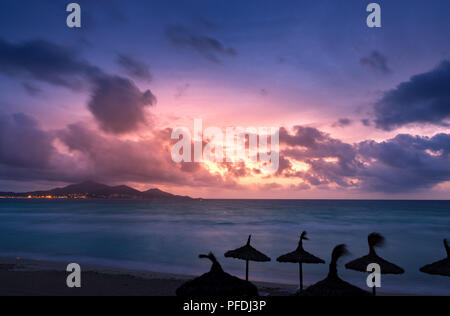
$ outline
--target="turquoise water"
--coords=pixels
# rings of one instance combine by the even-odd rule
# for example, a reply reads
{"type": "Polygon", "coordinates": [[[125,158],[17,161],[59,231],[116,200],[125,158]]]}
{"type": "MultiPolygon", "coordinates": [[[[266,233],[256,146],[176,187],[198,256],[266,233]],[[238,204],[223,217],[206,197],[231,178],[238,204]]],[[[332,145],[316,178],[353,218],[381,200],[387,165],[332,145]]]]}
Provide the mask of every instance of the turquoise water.
{"type": "MultiPolygon", "coordinates": [[[[14,257],[18,256],[37,259],[71,262],[196,275],[209,270],[209,262],[197,259],[198,254],[213,251],[219,259],[226,271],[243,277],[245,262],[237,260],[224,258],[223,254],[228,250],[242,246],[251,232],[253,236],[252,245],[272,258],[272,263],[250,263],[250,279],[272,281],[296,284],[298,279],[298,265],[276,262],[275,258],[296,248],[299,234],[304,230],[308,230],[310,241],[305,241],[305,249],[328,262],[333,246],[342,243],[347,244],[351,254],[340,262],[340,275],[346,280],[365,288],[365,274],[344,269],[343,264],[368,252],[367,234],[374,231],[384,234],[387,239],[387,245],[378,252],[382,257],[403,267],[407,272],[402,276],[382,276],[382,287],[379,292],[405,294],[450,295],[450,278],[424,274],[418,271],[419,267],[446,257],[442,242],[443,238],[450,238],[450,201],[390,201],[266,200],[216,200],[175,203],[157,203],[146,201],[70,200],[0,200],[0,256],[14,257]]],[[[327,276],[327,265],[304,265],[304,281],[306,285],[316,282],[327,276]]]]}

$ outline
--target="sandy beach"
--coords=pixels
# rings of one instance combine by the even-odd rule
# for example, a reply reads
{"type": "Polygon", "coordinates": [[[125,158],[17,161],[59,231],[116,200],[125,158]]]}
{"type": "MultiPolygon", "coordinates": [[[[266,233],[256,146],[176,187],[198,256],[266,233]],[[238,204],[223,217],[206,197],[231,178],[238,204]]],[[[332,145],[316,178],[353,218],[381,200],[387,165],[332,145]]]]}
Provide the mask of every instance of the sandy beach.
{"type": "MultiPolygon", "coordinates": [[[[68,263],[33,260],[18,258],[0,258],[0,296],[174,296],[177,288],[182,284],[195,276],[179,275],[146,271],[128,270],[95,266],[88,266],[82,265],[82,288],[67,288],[66,279],[69,274],[66,269],[68,263]]],[[[265,296],[269,295],[284,296],[291,294],[296,290],[296,286],[271,283],[255,282],[261,295],[265,296]]]]}

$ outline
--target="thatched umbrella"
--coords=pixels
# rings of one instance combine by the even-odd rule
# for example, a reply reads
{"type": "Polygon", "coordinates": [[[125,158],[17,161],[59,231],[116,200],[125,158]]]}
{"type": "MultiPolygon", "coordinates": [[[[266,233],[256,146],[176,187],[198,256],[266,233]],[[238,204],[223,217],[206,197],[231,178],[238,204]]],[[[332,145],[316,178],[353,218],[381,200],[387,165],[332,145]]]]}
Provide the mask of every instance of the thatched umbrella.
{"type": "MultiPolygon", "coordinates": [[[[368,237],[369,250],[369,254],[358,259],[353,260],[345,265],[345,268],[367,273],[367,266],[372,263],[375,263],[379,265],[381,270],[381,274],[404,274],[404,269],[396,265],[385,260],[377,255],[375,251],[375,247],[379,247],[383,246],[385,242],[385,238],[381,234],[377,233],[371,233],[368,237]]],[[[374,297],[376,294],[376,288],[375,285],[372,289],[374,297]]]]}
{"type": "Polygon", "coordinates": [[[246,279],[248,282],[249,261],[262,262],[267,262],[272,260],[269,257],[262,253],[257,250],[250,245],[251,239],[251,234],[248,238],[247,244],[244,246],[237,249],[226,252],[224,256],[238,259],[245,260],[246,262],[246,279]]]}
{"type": "Polygon", "coordinates": [[[329,273],[327,277],[323,280],[309,287],[299,295],[308,296],[368,296],[371,294],[362,289],[340,279],[337,273],[337,262],[340,257],[349,253],[344,243],[335,247],[332,254],[331,262],[329,266],[329,273]]]}
{"type": "Polygon", "coordinates": [[[294,251],[287,254],[281,256],[277,258],[277,261],[280,262],[299,263],[300,292],[303,290],[303,271],[302,264],[307,263],[314,264],[325,263],[325,261],[309,253],[303,249],[303,240],[308,240],[306,230],[301,234],[297,249],[294,251]]]}
{"type": "Polygon", "coordinates": [[[424,266],[425,267],[420,268],[420,271],[426,273],[434,275],[450,276],[450,247],[449,247],[447,239],[444,239],[444,246],[446,250],[447,254],[447,258],[441,260],[424,266]]]}
{"type": "Polygon", "coordinates": [[[203,297],[207,296],[211,297],[218,296],[231,296],[235,297],[242,296],[258,296],[257,288],[250,282],[242,280],[223,271],[221,266],[212,253],[208,255],[200,255],[199,258],[206,258],[212,261],[212,266],[209,272],[202,275],[192,280],[185,283],[176,290],[176,295],[186,297],[203,297]]]}

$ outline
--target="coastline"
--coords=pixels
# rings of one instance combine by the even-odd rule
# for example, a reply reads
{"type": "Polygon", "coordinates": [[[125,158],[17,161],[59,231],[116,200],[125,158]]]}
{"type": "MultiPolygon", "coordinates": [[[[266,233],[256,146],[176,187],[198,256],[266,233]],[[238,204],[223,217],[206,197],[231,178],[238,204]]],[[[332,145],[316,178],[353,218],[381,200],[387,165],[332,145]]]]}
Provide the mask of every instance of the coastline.
{"type": "MultiPolygon", "coordinates": [[[[89,265],[82,265],[82,287],[69,289],[66,285],[66,279],[69,274],[66,269],[68,263],[18,258],[0,258],[0,296],[175,296],[175,292],[178,287],[196,276],[183,275],[140,270],[131,270],[89,265]]],[[[261,296],[288,296],[295,292],[296,286],[292,285],[262,282],[254,282],[258,289],[261,296]]]]}
{"type": "MultiPolygon", "coordinates": [[[[63,263],[58,269],[63,273],[54,280],[58,284],[68,276],[65,270],[68,263],[74,262],[79,263],[84,271],[94,265],[104,274],[114,269],[119,274],[139,275],[157,271],[165,273],[184,274],[188,276],[174,276],[152,273],[151,279],[170,280],[135,295],[174,295],[175,284],[166,292],[160,288],[172,280],[182,280],[208,272],[210,262],[199,260],[195,254],[211,251],[219,256],[226,251],[242,245],[249,233],[253,234],[256,247],[272,257],[272,262],[251,265],[250,279],[278,284],[281,289],[285,288],[284,284],[298,285],[298,268],[290,264],[279,264],[274,258],[290,251],[297,245],[299,230],[306,230],[312,234],[306,248],[325,261],[329,260],[331,247],[338,243],[347,244],[352,254],[340,263],[339,273],[344,280],[361,288],[366,288],[365,274],[345,269],[345,263],[367,253],[367,233],[380,232],[388,236],[388,243],[381,251],[382,256],[404,268],[406,274],[383,276],[381,289],[377,291],[379,295],[449,295],[448,278],[426,275],[418,270],[421,266],[441,259],[445,251],[442,246],[442,239],[447,236],[450,223],[449,203],[422,202],[369,202],[347,201],[336,202],[322,201],[238,201],[209,201],[205,203],[174,203],[169,205],[143,202],[117,201],[32,201],[0,204],[0,257],[14,258],[18,256],[43,261],[58,261],[63,263]],[[131,272],[117,269],[142,270],[131,272]]],[[[325,278],[328,271],[328,265],[308,265],[305,270],[304,281],[306,287],[325,278]]],[[[244,274],[243,261],[220,259],[225,271],[242,278],[244,274]]],[[[6,271],[2,274],[11,279],[11,287],[24,288],[12,283],[17,273],[10,277],[6,271]]],[[[53,265],[46,263],[41,269],[47,269],[53,265]]],[[[42,277],[33,277],[39,282],[42,277]]]]}

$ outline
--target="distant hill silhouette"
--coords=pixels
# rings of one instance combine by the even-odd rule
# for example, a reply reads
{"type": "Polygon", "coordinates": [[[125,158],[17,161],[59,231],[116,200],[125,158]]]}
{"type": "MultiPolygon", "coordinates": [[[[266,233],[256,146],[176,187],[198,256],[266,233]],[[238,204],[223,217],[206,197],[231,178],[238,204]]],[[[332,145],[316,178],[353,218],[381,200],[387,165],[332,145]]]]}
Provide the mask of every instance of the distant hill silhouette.
{"type": "Polygon", "coordinates": [[[8,192],[0,192],[0,196],[20,197],[33,196],[65,196],[69,197],[76,196],[84,196],[90,198],[119,199],[138,199],[161,200],[195,200],[188,196],[184,196],[176,195],[160,190],[156,188],[145,191],[140,191],[125,185],[111,186],[91,181],[86,181],[81,183],[69,185],[62,188],[57,188],[46,191],[37,191],[20,193],[8,192]]]}

